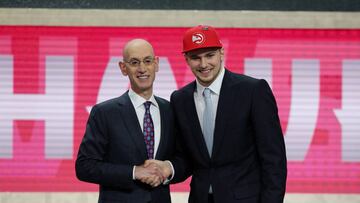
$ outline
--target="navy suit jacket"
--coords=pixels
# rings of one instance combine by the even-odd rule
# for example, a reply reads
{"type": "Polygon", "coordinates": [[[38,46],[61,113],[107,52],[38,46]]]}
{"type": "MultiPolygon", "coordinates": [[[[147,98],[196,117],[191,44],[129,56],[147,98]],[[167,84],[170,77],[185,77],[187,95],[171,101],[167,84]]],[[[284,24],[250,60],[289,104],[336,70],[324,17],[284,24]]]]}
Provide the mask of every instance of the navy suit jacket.
{"type": "MultiPolygon", "coordinates": [[[[86,127],[86,131],[79,149],[78,156],[76,162],[76,174],[78,178],[83,181],[99,184],[99,202],[113,202],[146,203],[151,201],[153,203],[171,203],[169,185],[161,185],[155,188],[149,186],[138,181],[132,180],[133,165],[142,165],[147,158],[146,148],[142,131],[135,111],[127,92],[121,96],[96,105],[92,109],[86,127]]],[[[173,152],[175,141],[173,134],[173,117],[171,107],[169,102],[156,96],[155,98],[160,108],[161,126],[161,136],[159,146],[155,158],[159,160],[163,160],[170,159],[173,152]]]]}
{"type": "Polygon", "coordinates": [[[171,102],[175,116],[176,126],[178,132],[179,144],[178,148],[180,156],[172,160],[175,170],[174,182],[179,182],[192,175],[189,202],[199,203],[207,202],[209,187],[211,183],[215,203],[233,203],[237,202],[250,203],[278,203],[283,202],[286,184],[287,168],[285,147],[275,99],[270,88],[265,80],[259,80],[243,75],[236,74],[226,70],[220,92],[216,116],[212,157],[209,156],[203,136],[196,110],[193,93],[196,89],[196,81],[191,83],[179,90],[174,92],[171,97],[171,102]]]}

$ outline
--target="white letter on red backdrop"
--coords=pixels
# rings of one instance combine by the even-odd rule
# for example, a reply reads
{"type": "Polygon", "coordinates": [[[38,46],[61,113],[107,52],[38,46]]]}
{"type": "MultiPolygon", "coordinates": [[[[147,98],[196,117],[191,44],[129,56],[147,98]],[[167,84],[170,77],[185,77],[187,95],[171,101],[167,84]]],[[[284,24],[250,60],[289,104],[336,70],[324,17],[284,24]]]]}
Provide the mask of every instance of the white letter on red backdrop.
{"type": "Polygon", "coordinates": [[[285,134],[285,140],[288,160],[296,161],[300,161],[304,160],[307,153],[308,152],[315,129],[319,111],[320,83],[320,73],[319,62],[318,60],[298,59],[294,59],[292,63],[292,79],[291,100],[291,104],[289,116],[289,120],[286,133],[285,134]]]}
{"type": "Polygon", "coordinates": [[[344,60],[342,64],[342,108],[334,111],[338,119],[341,124],[342,145],[341,149],[342,151],[342,161],[354,161],[356,162],[360,161],[360,143],[359,139],[360,129],[360,60],[344,60]]]}
{"type": "MultiPolygon", "coordinates": [[[[53,44],[62,43],[55,39],[44,39],[40,41],[40,58],[44,58],[45,62],[45,94],[14,94],[13,89],[14,86],[13,82],[13,57],[10,55],[0,55],[0,92],[1,96],[0,101],[0,138],[1,142],[0,153],[0,158],[12,158],[13,154],[13,120],[45,120],[45,158],[71,159],[73,155],[73,139],[74,105],[74,61],[73,56],[59,55],[53,53],[56,48],[53,44]]],[[[39,63],[43,63],[42,59],[39,63]]]]}

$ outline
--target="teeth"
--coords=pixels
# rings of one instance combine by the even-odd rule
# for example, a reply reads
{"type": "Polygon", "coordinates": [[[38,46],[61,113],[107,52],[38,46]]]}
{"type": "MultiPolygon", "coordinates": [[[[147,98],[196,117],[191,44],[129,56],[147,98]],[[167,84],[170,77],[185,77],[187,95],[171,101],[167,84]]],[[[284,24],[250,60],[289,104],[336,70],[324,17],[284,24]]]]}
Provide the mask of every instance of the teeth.
{"type": "Polygon", "coordinates": [[[145,79],[149,77],[150,76],[138,76],[138,78],[143,79],[145,79]]]}

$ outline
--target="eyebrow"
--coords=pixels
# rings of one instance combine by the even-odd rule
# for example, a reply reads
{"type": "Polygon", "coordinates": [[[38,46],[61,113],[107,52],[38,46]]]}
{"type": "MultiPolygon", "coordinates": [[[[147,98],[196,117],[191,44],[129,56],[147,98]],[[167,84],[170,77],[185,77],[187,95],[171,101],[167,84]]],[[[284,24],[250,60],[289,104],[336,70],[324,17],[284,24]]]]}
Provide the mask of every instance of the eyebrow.
{"type": "MultiPolygon", "coordinates": [[[[217,50],[211,50],[213,51],[209,51],[204,54],[205,56],[211,54],[215,54],[217,50]]],[[[191,55],[187,55],[187,56],[192,58],[199,57],[199,54],[193,54],[191,55]]]]}
{"type": "MultiPolygon", "coordinates": [[[[142,60],[136,57],[132,57],[134,58],[130,58],[129,61],[132,60],[142,60]]],[[[153,56],[147,56],[143,58],[143,60],[145,59],[152,58],[156,58],[153,56]]]]}

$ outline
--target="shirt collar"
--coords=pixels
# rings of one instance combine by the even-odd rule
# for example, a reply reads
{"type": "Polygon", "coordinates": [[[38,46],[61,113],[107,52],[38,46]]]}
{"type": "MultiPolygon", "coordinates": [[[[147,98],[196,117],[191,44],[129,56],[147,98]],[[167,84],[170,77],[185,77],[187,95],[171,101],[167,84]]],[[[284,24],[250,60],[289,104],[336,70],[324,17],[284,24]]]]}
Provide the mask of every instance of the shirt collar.
{"type": "MultiPolygon", "coordinates": [[[[220,95],[220,91],[222,83],[224,77],[225,69],[224,67],[221,67],[220,72],[217,77],[208,88],[215,94],[218,95],[220,95]]],[[[199,83],[197,79],[196,80],[197,89],[196,87],[197,92],[202,94],[202,93],[206,87],[205,87],[199,83]]]]}
{"type": "Polygon", "coordinates": [[[157,103],[155,98],[153,94],[151,96],[149,99],[150,100],[147,100],[142,97],[135,92],[130,88],[128,94],[130,98],[130,99],[133,104],[135,108],[135,109],[141,107],[139,106],[143,106],[146,101],[151,101],[154,106],[158,108],[158,103],[157,103]]]}

